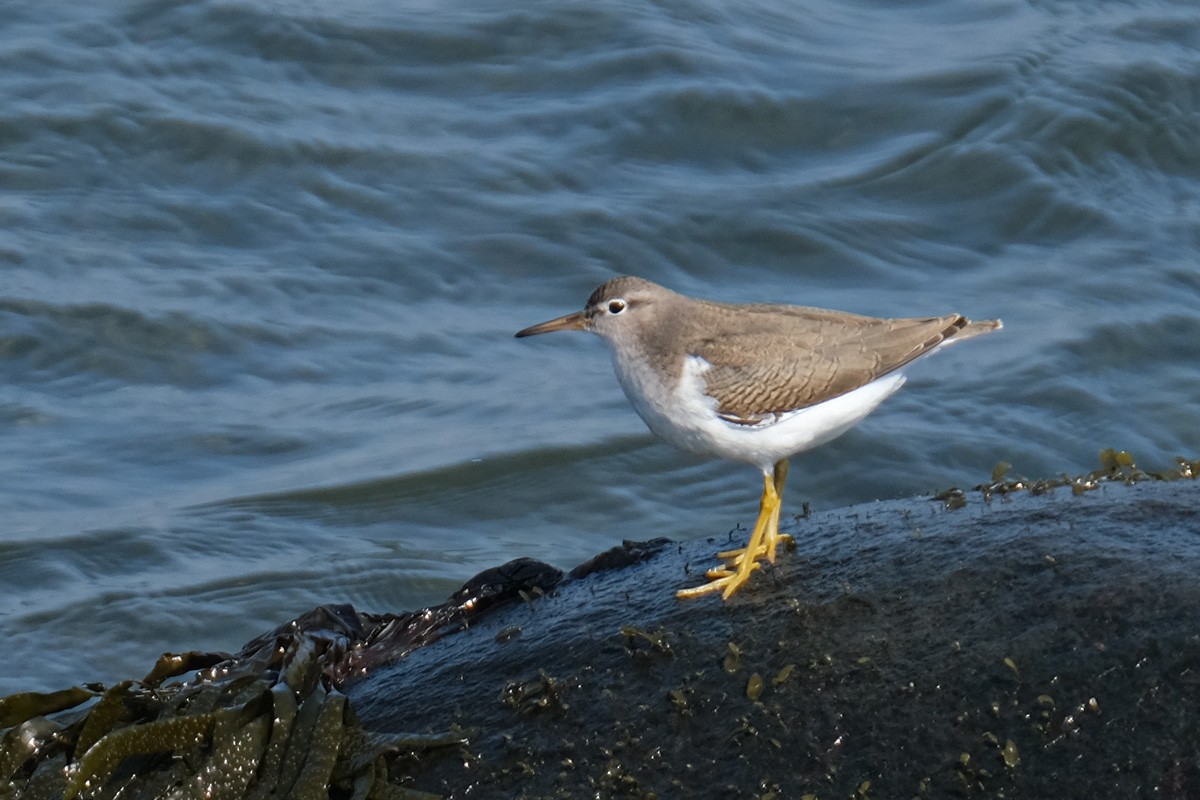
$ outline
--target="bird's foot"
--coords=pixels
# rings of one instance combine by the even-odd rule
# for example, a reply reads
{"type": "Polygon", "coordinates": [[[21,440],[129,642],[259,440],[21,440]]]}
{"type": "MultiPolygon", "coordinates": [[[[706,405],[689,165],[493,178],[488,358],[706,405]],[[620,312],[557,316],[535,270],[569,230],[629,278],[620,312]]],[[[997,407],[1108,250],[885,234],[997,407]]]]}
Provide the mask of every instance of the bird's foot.
{"type": "Polygon", "coordinates": [[[727,600],[746,582],[754,571],[760,569],[761,565],[757,561],[744,563],[735,570],[724,567],[715,568],[705,573],[710,582],[699,586],[677,591],[677,598],[689,599],[714,592],[721,591],[723,599],[727,600]]]}
{"type": "MultiPolygon", "coordinates": [[[[755,561],[765,556],[770,563],[774,563],[776,550],[779,544],[789,545],[794,542],[794,538],[788,534],[776,534],[772,537],[769,533],[764,542],[757,548],[750,558],[755,561]]],[[[749,548],[739,548],[739,549],[724,551],[717,553],[717,558],[727,561],[730,568],[736,568],[742,563],[749,548]]]]}
{"type": "Polygon", "coordinates": [[[679,598],[690,598],[717,591],[721,591],[723,599],[728,600],[749,578],[754,571],[761,568],[761,558],[774,563],[777,546],[781,542],[792,542],[792,537],[778,532],[782,489],[787,473],[787,460],[783,459],[776,463],[773,472],[764,472],[764,489],[758,517],[746,547],[718,553],[718,557],[727,563],[707,572],[708,584],[676,592],[679,598]]]}

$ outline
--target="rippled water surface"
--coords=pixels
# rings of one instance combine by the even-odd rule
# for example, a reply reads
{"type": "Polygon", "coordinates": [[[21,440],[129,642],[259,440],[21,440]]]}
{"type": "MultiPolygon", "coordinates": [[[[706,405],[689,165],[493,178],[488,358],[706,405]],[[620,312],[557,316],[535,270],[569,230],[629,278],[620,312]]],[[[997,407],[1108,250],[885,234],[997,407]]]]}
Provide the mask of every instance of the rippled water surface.
{"type": "Polygon", "coordinates": [[[920,364],[905,389],[850,434],[794,461],[787,506],[820,509],[980,482],[1002,458],[1029,476],[1092,469],[1100,446],[1128,448],[1149,468],[1200,450],[1196,344],[1200,339],[1200,13],[1192,2],[933,0],[927,2],[591,3],[155,2],[26,4],[0,19],[0,633],[6,646],[0,693],[140,675],[162,650],[227,649],[319,603],[344,601],[378,612],[437,602],[477,570],[525,554],[568,567],[624,538],[714,536],[753,521],[760,478],[751,467],[697,460],[656,441],[626,404],[599,339],[576,333],[516,341],[516,329],[580,307],[593,287],[615,273],[636,273],[691,295],[830,306],[869,314],[1003,317],[1007,329],[920,364]]]}

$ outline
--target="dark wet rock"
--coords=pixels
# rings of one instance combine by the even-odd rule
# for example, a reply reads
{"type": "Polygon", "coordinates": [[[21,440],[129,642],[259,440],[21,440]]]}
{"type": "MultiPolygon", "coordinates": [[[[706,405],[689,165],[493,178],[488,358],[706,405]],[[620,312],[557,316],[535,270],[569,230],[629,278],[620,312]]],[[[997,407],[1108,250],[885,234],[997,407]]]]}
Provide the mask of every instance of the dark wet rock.
{"type": "Polygon", "coordinates": [[[612,548],[590,559],[571,570],[570,577],[574,579],[580,579],[597,572],[627,567],[647,560],[672,543],[670,539],[661,537],[649,541],[639,542],[625,540],[621,546],[612,548]]]}
{"type": "Polygon", "coordinates": [[[475,731],[466,749],[434,753],[415,768],[417,787],[449,797],[915,797],[1200,796],[1200,716],[1194,701],[1200,694],[1200,486],[1186,481],[1125,486],[1115,481],[1078,497],[1065,488],[1043,494],[1013,493],[984,502],[974,493],[957,511],[929,501],[885,502],[814,516],[794,528],[798,544],[726,605],[718,599],[678,602],[672,591],[699,578],[684,577],[682,564],[700,572],[723,541],[670,546],[648,561],[570,581],[534,603],[512,607],[378,670],[348,691],[365,724],[375,728],[438,731],[457,724],[475,731]],[[517,626],[519,638],[497,635],[517,626]]]}
{"type": "Polygon", "coordinates": [[[397,614],[359,614],[364,631],[338,660],[329,662],[325,672],[337,686],[365,675],[377,665],[394,661],[440,638],[468,627],[477,619],[503,606],[544,594],[563,580],[561,571],[547,564],[528,558],[519,558],[478,574],[452,595],[446,603],[420,611],[397,614]]]}
{"type": "Polygon", "coordinates": [[[1193,700],[1200,695],[1200,581],[1200,488],[1193,478],[1197,462],[1154,476],[1139,471],[1127,454],[1105,451],[1100,471],[1084,476],[1028,482],[1001,464],[986,485],[922,500],[877,503],[794,521],[796,544],[731,600],[676,600],[673,590],[700,581],[717,548],[740,544],[744,534],[701,543],[629,542],[574,570],[569,577],[543,563],[521,558],[478,575],[439,607],[395,614],[370,614],[342,605],[321,606],[230,653],[166,654],[143,680],[0,698],[0,796],[152,798],[174,791],[178,796],[473,797],[905,798],[910,797],[1200,797],[1200,727],[1193,700]]]}

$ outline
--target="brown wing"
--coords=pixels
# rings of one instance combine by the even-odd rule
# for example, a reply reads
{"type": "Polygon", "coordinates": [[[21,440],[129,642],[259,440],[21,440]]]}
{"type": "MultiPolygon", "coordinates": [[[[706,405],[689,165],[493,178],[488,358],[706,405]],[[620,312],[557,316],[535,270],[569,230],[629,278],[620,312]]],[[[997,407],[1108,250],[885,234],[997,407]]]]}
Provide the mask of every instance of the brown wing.
{"type": "Polygon", "coordinates": [[[901,367],[957,334],[974,335],[996,327],[979,323],[972,324],[959,314],[934,318],[882,319],[800,307],[756,307],[748,313],[743,306],[735,324],[724,318],[712,330],[698,334],[689,350],[712,365],[704,374],[707,393],[718,401],[718,412],[725,420],[752,425],[788,411],[801,409],[853,390],[901,367]]]}

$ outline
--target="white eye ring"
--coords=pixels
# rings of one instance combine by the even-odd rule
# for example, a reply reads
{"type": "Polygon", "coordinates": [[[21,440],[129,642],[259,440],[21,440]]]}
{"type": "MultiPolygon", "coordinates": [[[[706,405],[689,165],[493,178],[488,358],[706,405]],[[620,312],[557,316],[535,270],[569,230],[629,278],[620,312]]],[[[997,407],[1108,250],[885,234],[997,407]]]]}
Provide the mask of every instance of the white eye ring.
{"type": "Polygon", "coordinates": [[[608,302],[607,307],[608,314],[614,315],[622,313],[627,307],[627,303],[621,299],[613,299],[608,302]]]}

